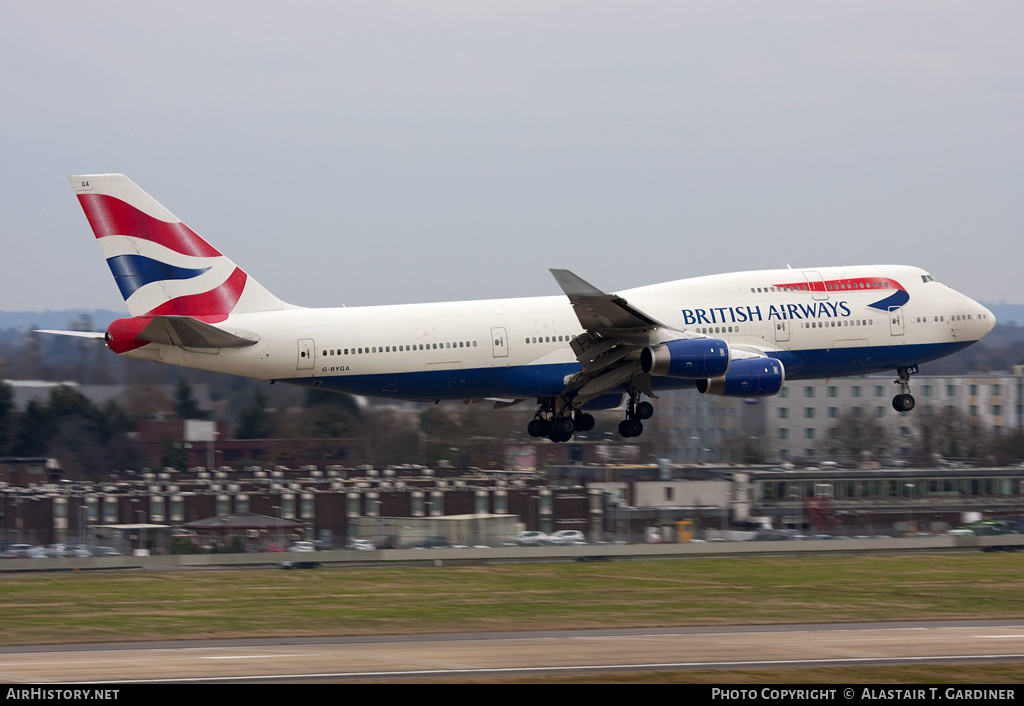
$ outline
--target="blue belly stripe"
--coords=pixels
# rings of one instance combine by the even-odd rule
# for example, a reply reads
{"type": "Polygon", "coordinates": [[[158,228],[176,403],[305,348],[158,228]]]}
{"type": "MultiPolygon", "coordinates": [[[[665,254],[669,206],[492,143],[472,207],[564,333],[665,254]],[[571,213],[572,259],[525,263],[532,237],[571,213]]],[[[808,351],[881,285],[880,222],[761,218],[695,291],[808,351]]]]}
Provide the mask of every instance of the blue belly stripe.
{"type": "MultiPolygon", "coordinates": [[[[577,363],[557,364],[362,375],[341,375],[279,379],[285,382],[360,395],[426,401],[490,397],[531,398],[559,395],[564,387],[563,379],[581,369],[577,363]]],[[[938,359],[966,348],[976,341],[964,341],[951,343],[841,348],[773,352],[769,355],[781,361],[786,369],[786,381],[816,379],[876,373],[938,359]]],[[[654,390],[688,389],[694,387],[694,381],[659,377],[652,380],[654,390]]]]}

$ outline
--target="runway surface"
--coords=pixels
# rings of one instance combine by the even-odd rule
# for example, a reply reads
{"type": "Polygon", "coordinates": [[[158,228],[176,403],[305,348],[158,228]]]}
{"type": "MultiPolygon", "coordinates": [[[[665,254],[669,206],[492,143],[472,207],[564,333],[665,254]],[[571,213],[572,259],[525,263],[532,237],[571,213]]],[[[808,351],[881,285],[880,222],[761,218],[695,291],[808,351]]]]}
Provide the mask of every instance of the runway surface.
{"type": "Polygon", "coordinates": [[[0,681],[7,683],[211,682],[305,681],[378,678],[451,677],[622,670],[729,669],[982,661],[1024,660],[1024,621],[949,621],[945,622],[630,629],[545,632],[271,639],[10,647],[0,649],[0,681]]]}

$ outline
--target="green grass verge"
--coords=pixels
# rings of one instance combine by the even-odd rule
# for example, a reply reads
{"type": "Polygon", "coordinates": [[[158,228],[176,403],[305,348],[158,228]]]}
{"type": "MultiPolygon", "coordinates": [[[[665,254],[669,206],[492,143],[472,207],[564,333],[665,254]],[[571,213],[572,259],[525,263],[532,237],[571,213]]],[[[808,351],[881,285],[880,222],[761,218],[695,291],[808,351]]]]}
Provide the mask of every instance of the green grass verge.
{"type": "Polygon", "coordinates": [[[148,572],[105,574],[86,573],[8,576],[1,578],[0,644],[25,644],[246,637],[341,635],[658,626],[839,622],[985,618],[1024,618],[1024,562],[1016,554],[974,554],[667,560],[592,563],[352,569],[148,572]]]}

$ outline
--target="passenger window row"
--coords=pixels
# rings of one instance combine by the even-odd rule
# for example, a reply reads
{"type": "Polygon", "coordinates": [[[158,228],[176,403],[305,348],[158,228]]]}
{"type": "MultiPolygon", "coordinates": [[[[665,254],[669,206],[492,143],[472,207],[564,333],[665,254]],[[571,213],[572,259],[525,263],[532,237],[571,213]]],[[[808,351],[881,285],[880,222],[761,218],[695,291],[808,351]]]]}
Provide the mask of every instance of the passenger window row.
{"type": "Polygon", "coordinates": [[[980,315],[976,316],[972,314],[965,315],[959,314],[959,315],[920,317],[915,318],[916,323],[945,322],[973,320],[981,320],[987,317],[980,315]]]}
{"type": "Polygon", "coordinates": [[[801,322],[801,328],[820,328],[831,327],[854,326],[868,326],[873,325],[873,319],[863,320],[849,320],[845,319],[840,321],[835,320],[813,321],[801,322]]]}
{"type": "Polygon", "coordinates": [[[831,291],[847,290],[870,289],[891,288],[891,284],[887,281],[879,282],[840,282],[827,285],[827,289],[831,291]]]}
{"type": "Polygon", "coordinates": [[[456,342],[450,342],[426,344],[419,344],[392,346],[360,347],[337,349],[323,349],[322,356],[347,355],[354,355],[416,351],[478,347],[477,341],[460,341],[456,342]]]}
{"type": "MultiPolygon", "coordinates": [[[[824,283],[825,289],[829,291],[873,289],[891,288],[891,283],[887,281],[847,281],[843,282],[824,283]]],[[[800,285],[759,287],[754,287],[750,288],[751,293],[777,293],[782,292],[805,291],[809,291],[809,285],[805,284],[800,285]]]]}

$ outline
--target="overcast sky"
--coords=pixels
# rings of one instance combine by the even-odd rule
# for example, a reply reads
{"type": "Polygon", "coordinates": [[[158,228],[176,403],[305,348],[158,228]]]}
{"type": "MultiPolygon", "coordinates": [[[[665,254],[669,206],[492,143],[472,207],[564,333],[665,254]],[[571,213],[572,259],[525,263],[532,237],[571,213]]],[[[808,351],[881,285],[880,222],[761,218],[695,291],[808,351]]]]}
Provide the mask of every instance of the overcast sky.
{"type": "Polygon", "coordinates": [[[0,309],[125,308],[66,178],[79,173],[123,172],[285,301],[310,307],[558,294],[549,267],[569,268],[605,291],[733,270],[880,263],[914,264],[975,299],[1024,303],[1024,5],[1019,2],[518,2],[94,2],[0,4],[0,214],[6,250],[0,309]]]}

